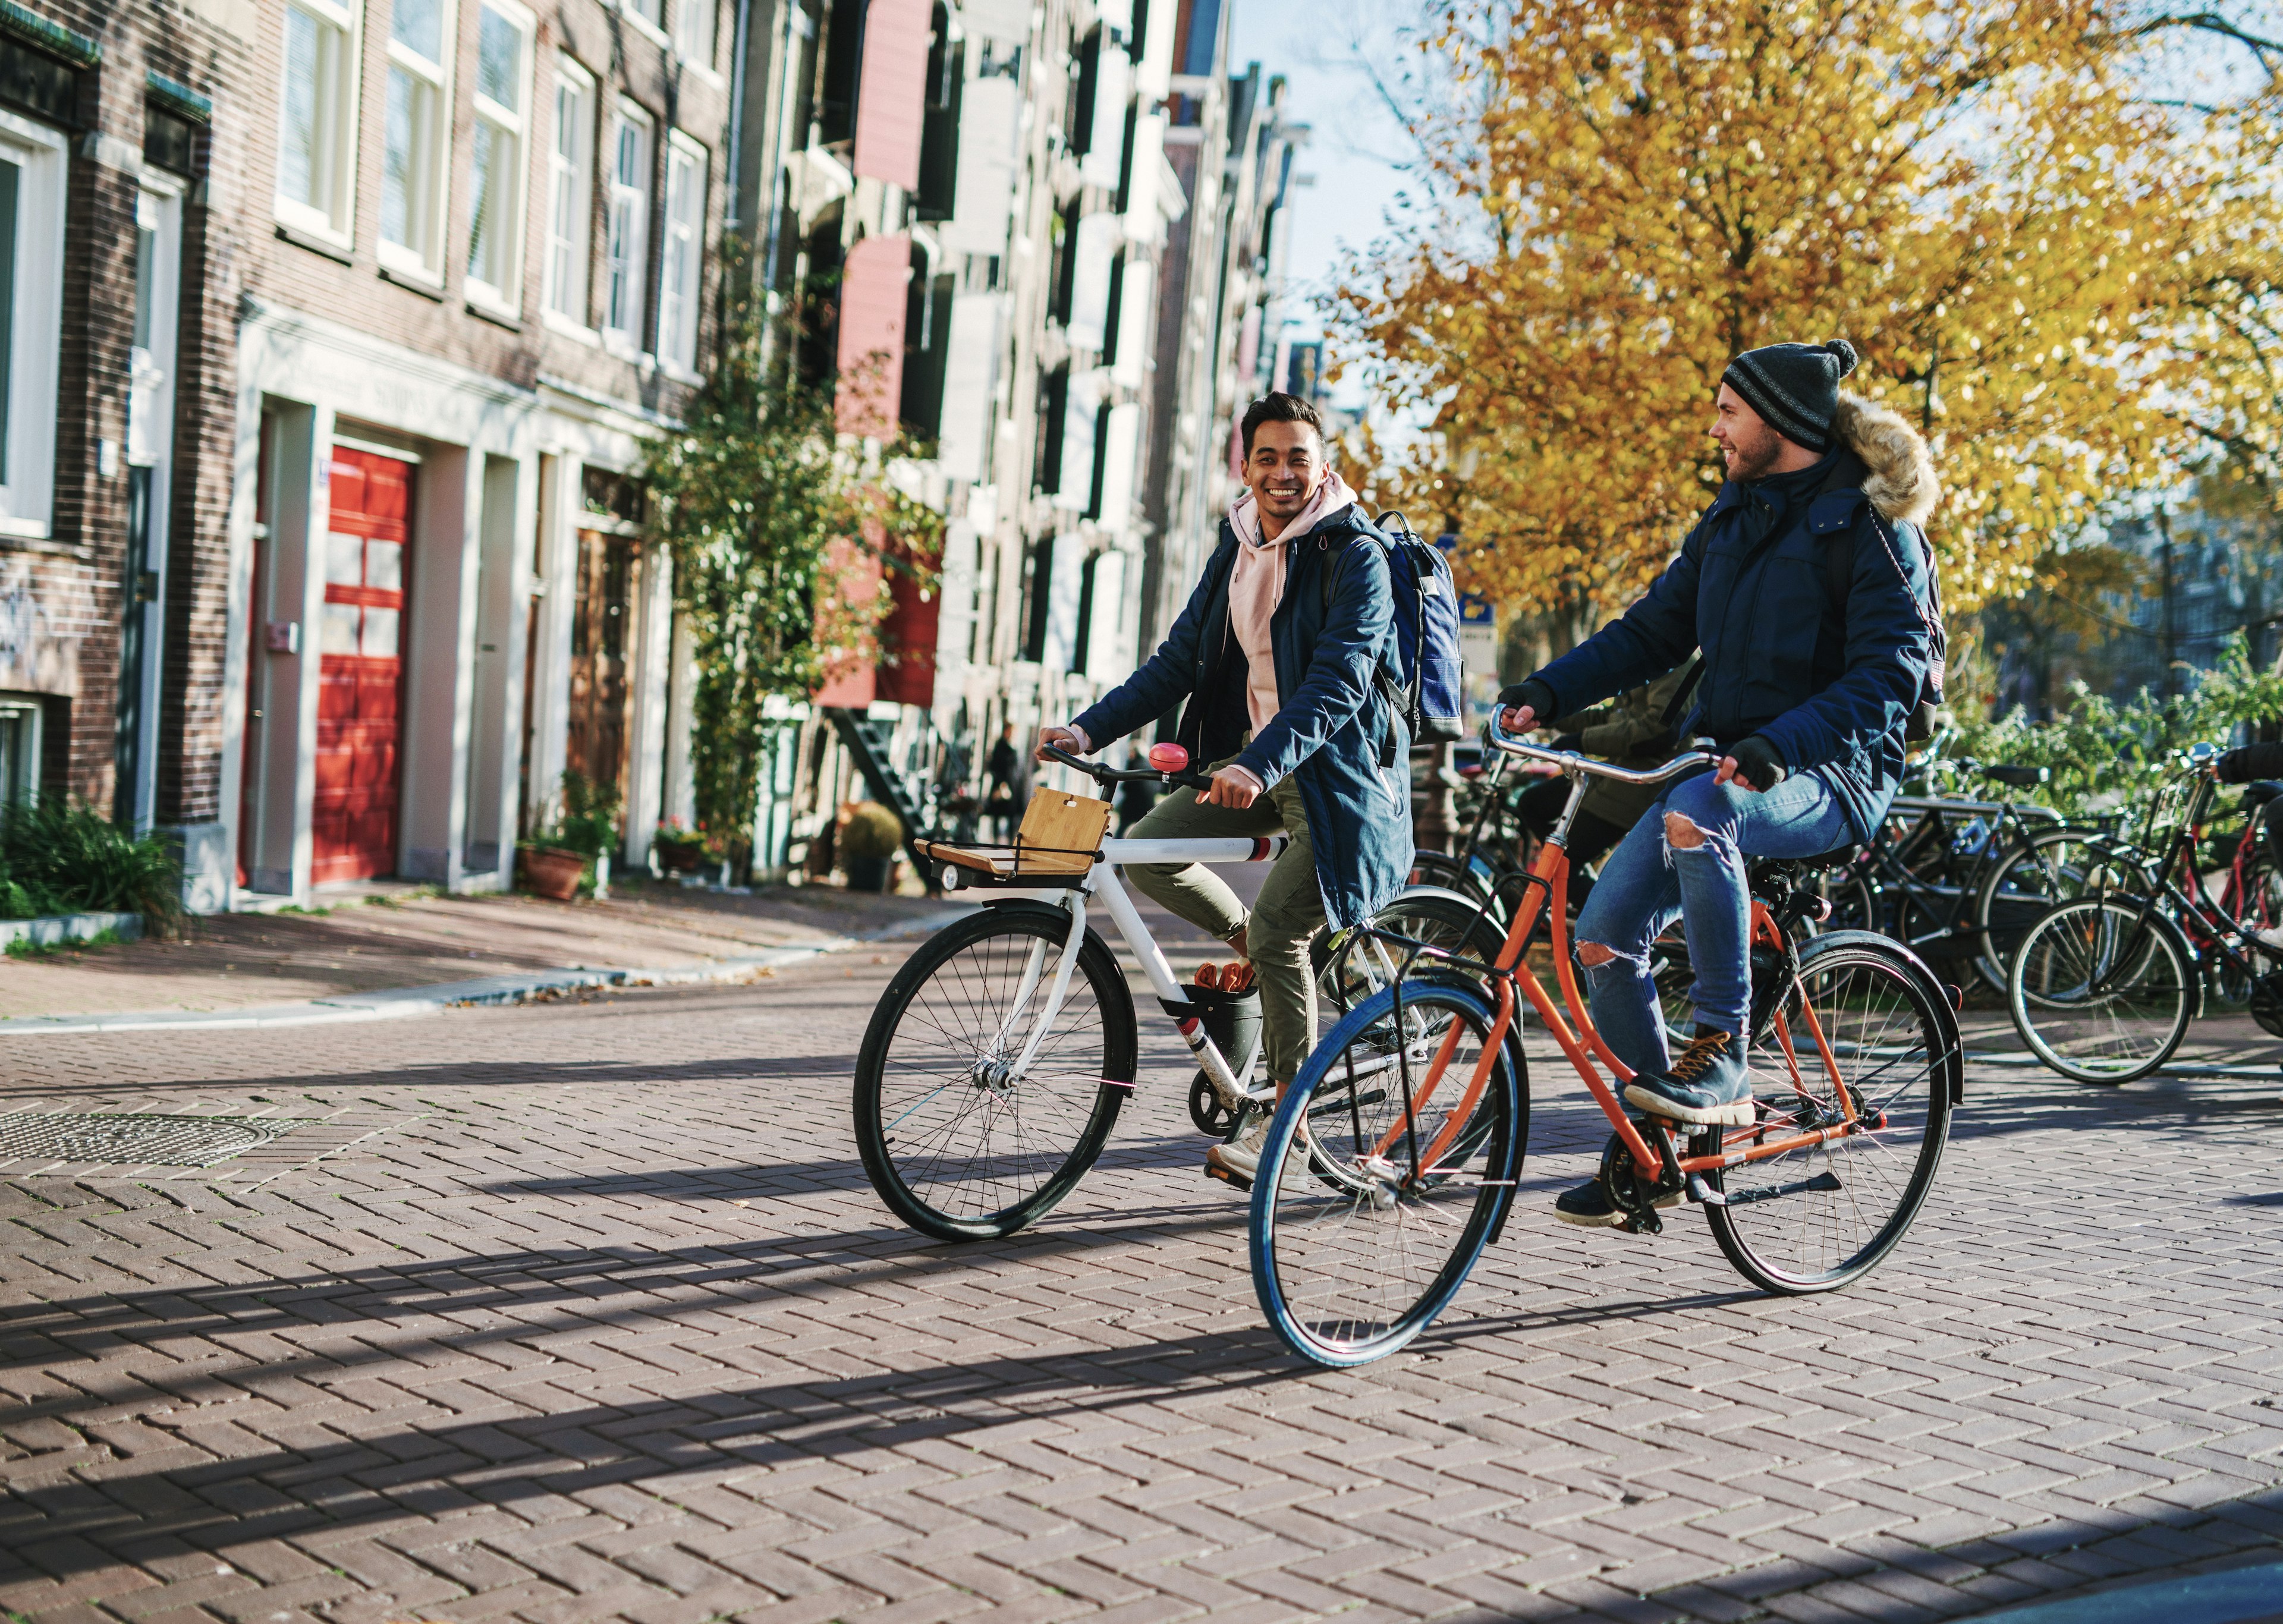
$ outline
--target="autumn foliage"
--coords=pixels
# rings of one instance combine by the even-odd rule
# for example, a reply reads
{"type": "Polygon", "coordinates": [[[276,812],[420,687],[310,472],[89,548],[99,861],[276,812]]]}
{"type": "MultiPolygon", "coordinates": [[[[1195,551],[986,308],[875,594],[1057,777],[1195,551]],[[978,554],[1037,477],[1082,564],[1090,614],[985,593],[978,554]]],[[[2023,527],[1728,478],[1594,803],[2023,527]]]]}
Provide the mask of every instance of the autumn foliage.
{"type": "Polygon", "coordinates": [[[2172,24],[2103,0],[1523,0],[1449,5],[1422,45],[1437,92],[1416,120],[1425,185],[1391,237],[1353,267],[1337,297],[1346,349],[1393,406],[1432,408],[1438,432],[1383,476],[1379,493],[1457,521],[1470,583],[1514,608],[1582,611],[1621,606],[1659,569],[1722,478],[1708,428],[1712,392],[1730,356],[1764,342],[1850,338],[1865,359],[1851,386],[1900,408],[1934,443],[1946,494],[1932,524],[1953,608],[2017,592],[2098,504],[2220,454],[2271,475],[2277,449],[2279,198],[2271,89],[2263,77],[2232,101],[2182,107],[2151,94],[2152,56],[2194,19],[2172,24]]]}

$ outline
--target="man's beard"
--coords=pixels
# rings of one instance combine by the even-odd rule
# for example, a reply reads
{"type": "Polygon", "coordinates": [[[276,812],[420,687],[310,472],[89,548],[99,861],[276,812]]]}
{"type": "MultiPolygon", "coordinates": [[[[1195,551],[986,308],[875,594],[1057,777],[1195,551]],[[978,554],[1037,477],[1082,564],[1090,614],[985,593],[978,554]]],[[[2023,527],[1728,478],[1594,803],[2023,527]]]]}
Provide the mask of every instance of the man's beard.
{"type": "Polygon", "coordinates": [[[1728,470],[1730,478],[1741,482],[1750,482],[1764,478],[1773,471],[1781,454],[1782,440],[1779,435],[1771,431],[1751,446],[1735,445],[1735,462],[1728,470]]]}

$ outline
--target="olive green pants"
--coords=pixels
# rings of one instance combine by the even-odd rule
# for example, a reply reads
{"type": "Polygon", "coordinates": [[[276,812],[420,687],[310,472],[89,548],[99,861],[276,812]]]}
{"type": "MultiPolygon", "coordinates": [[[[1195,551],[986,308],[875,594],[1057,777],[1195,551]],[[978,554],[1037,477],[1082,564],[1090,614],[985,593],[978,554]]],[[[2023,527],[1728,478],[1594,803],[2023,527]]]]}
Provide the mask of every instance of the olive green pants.
{"type": "MultiPolygon", "coordinates": [[[[1309,943],[1326,922],[1308,829],[1296,780],[1290,774],[1243,811],[1209,804],[1189,788],[1176,789],[1127,832],[1128,839],[1183,839],[1290,835],[1290,843],[1274,862],[1250,914],[1213,866],[1203,864],[1132,865],[1122,869],[1134,888],[1174,914],[1224,942],[1243,927],[1262,996],[1263,1043],[1269,1077],[1281,1084],[1291,1082],[1313,1045],[1316,1022],[1315,985],[1309,961],[1309,943]]],[[[1244,1055],[1229,1055],[1231,1067],[1242,1066],[1244,1055]]]]}

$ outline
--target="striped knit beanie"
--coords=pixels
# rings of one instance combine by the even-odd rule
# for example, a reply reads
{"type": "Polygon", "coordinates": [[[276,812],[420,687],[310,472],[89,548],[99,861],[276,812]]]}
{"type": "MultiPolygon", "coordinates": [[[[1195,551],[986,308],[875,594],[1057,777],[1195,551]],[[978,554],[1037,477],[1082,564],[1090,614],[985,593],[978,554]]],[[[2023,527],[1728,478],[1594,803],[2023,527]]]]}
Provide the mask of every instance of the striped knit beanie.
{"type": "Polygon", "coordinates": [[[1845,339],[1836,339],[1821,345],[1779,344],[1752,350],[1735,357],[1723,374],[1722,382],[1737,392],[1772,428],[1786,438],[1819,454],[1829,449],[1829,429],[1836,410],[1839,381],[1852,373],[1858,363],[1857,351],[1845,339]]]}

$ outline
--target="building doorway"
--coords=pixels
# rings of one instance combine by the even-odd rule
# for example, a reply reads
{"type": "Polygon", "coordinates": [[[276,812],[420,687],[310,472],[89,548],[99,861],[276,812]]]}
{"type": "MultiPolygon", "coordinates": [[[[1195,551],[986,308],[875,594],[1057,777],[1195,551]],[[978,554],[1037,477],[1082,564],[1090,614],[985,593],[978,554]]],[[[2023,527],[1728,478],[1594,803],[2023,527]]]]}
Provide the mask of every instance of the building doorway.
{"type": "Polygon", "coordinates": [[[324,554],[325,586],[318,645],[320,662],[311,883],[371,878],[393,873],[397,865],[401,743],[403,616],[414,468],[409,461],[336,446],[330,467],[330,522],[324,554]]]}
{"type": "Polygon", "coordinates": [[[629,648],[640,543],[635,537],[583,529],[578,532],[577,597],[572,628],[566,767],[596,786],[616,788],[623,803],[632,695],[629,648]]]}

